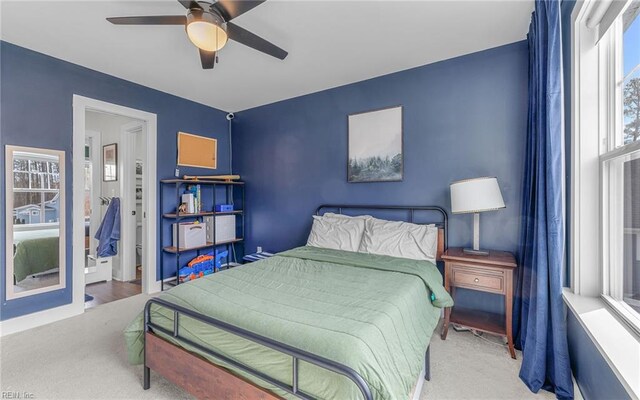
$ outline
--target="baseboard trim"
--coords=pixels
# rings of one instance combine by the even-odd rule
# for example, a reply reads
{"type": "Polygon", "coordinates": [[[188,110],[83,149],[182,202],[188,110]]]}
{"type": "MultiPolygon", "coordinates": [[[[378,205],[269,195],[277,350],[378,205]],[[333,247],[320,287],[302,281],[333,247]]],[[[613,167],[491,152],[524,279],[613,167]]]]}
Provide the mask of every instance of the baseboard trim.
{"type": "Polygon", "coordinates": [[[45,325],[61,320],[83,314],[84,312],[84,301],[79,306],[76,304],[70,304],[25,315],[6,320],[0,322],[0,337],[24,331],[30,329],[45,325]]]}

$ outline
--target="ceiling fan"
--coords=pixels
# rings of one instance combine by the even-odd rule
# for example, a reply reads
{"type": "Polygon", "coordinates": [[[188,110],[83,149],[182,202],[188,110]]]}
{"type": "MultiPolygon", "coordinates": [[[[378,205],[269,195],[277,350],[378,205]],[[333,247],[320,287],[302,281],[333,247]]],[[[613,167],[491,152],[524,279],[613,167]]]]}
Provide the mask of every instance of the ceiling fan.
{"type": "Polygon", "coordinates": [[[288,55],[286,51],[264,39],[235,24],[230,21],[266,1],[226,0],[219,0],[214,3],[191,0],[178,0],[187,10],[186,15],[113,17],[106,19],[115,25],[183,25],[190,40],[198,48],[203,69],[212,69],[217,61],[217,52],[223,48],[229,39],[237,42],[282,60],[288,55]]]}

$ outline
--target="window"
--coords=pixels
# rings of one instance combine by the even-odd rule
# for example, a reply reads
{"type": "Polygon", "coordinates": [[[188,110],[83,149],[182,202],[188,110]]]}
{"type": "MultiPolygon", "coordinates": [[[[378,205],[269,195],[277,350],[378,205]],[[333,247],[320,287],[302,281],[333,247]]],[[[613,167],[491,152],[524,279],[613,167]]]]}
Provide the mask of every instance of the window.
{"type": "Polygon", "coordinates": [[[40,154],[32,154],[24,152],[15,152],[13,160],[13,221],[15,225],[27,225],[47,223],[59,223],[60,176],[58,159],[40,154]]]}
{"type": "Polygon", "coordinates": [[[569,220],[570,224],[569,253],[571,288],[563,293],[565,301],[616,374],[632,397],[640,396],[638,382],[638,366],[629,354],[640,354],[640,310],[638,302],[640,271],[640,136],[636,134],[638,125],[637,100],[633,95],[633,85],[638,84],[640,55],[639,16],[640,0],[607,1],[586,0],[574,3],[571,21],[571,64],[564,66],[570,71],[571,135],[571,152],[567,151],[571,166],[569,220]]]}
{"type": "Polygon", "coordinates": [[[601,95],[600,115],[604,127],[601,131],[600,170],[602,197],[602,243],[603,267],[602,296],[634,326],[640,326],[640,17],[640,0],[634,0],[618,17],[600,42],[601,66],[601,88],[605,88],[601,95]]]}
{"type": "Polygon", "coordinates": [[[624,145],[640,139],[640,19],[638,15],[640,12],[640,1],[634,1],[624,13],[621,18],[622,22],[623,35],[622,42],[622,75],[623,117],[624,123],[623,122],[624,145]]]}

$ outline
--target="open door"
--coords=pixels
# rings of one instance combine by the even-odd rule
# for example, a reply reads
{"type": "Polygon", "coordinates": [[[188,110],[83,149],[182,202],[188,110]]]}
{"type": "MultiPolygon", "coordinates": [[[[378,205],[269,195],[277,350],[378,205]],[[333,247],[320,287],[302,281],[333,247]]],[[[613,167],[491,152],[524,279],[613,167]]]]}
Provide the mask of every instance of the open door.
{"type": "Polygon", "coordinates": [[[146,237],[146,213],[143,198],[146,194],[143,186],[144,176],[147,172],[145,166],[145,158],[146,128],[143,121],[136,121],[129,124],[123,125],[121,129],[122,157],[121,169],[122,183],[121,211],[122,219],[121,236],[122,266],[123,281],[136,281],[145,275],[137,267],[145,268],[145,249],[147,244],[143,242],[146,237]]]}
{"type": "Polygon", "coordinates": [[[85,201],[84,205],[85,209],[85,248],[88,255],[94,255],[98,244],[95,235],[102,219],[100,200],[101,192],[101,133],[96,131],[86,130],[85,137],[85,201]]]}

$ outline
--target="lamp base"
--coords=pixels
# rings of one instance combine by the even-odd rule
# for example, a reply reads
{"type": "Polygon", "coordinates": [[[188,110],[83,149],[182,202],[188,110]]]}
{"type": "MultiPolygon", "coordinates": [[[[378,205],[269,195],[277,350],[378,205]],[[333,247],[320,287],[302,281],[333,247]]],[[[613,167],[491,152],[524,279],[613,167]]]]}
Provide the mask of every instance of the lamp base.
{"type": "Polygon", "coordinates": [[[472,248],[464,248],[463,251],[466,254],[480,256],[488,256],[489,254],[489,252],[487,251],[471,249],[472,248]]]}

